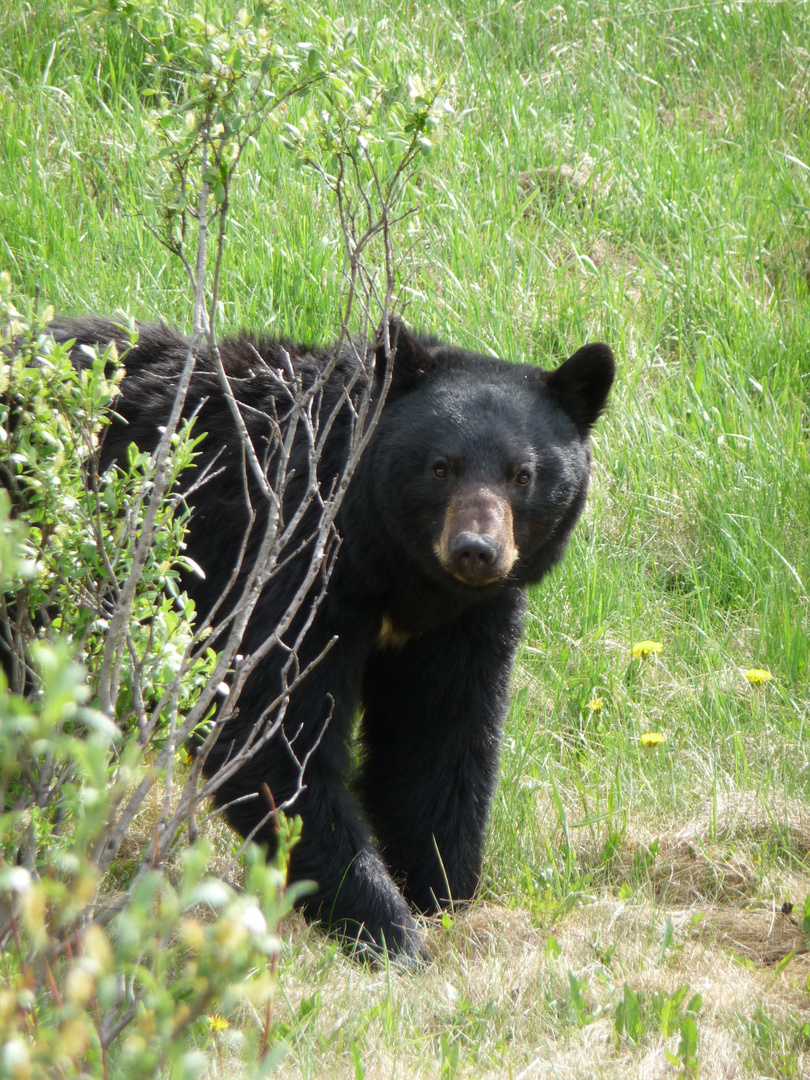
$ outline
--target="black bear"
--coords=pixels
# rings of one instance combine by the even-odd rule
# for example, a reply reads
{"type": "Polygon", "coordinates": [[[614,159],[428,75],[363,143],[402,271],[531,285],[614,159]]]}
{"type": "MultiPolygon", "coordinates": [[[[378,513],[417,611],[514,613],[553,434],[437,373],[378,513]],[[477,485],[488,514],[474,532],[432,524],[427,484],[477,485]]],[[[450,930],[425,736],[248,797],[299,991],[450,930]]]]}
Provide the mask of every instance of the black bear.
{"type": "MultiPolygon", "coordinates": [[[[585,502],[591,461],[589,431],[604,408],[615,370],[607,345],[588,344],[551,373],[457,348],[409,332],[397,317],[389,323],[391,348],[346,342],[337,350],[242,338],[223,342],[219,351],[245,426],[270,484],[280,483],[273,466],[291,424],[290,379],[305,388],[327,373],[293,437],[279,514],[291,516],[312,484],[312,446],[320,438],[316,487],[333,492],[362,417],[353,402],[383,400],[381,412],[339,507],[328,578],[312,585],[296,626],[309,625],[295,661],[299,671],[312,667],[286,700],[281,729],[220,787],[217,798],[235,829],[272,847],[264,784],[279,805],[300,789],[290,809],[303,820],[302,838],[292,854],[291,879],[315,881],[318,890],[301,902],[306,914],[368,950],[384,948],[418,961],[426,952],[412,909],[425,913],[473,897],[479,878],[485,827],[494,787],[512,664],[523,621],[525,586],[537,582],[561,556],[585,502]]],[[[245,459],[242,437],[210,356],[200,349],[185,412],[197,411],[196,431],[206,433],[198,466],[210,473],[187,497],[192,509],[186,549],[206,574],[184,582],[201,613],[209,611],[252,565],[268,501],[245,459]]],[[[155,446],[171,407],[190,345],[164,326],[142,325],[137,346],[127,354],[117,421],[106,432],[101,464],[106,466],[134,442],[145,450],[155,446]]],[[[205,766],[209,776],[221,769],[258,726],[273,723],[267,705],[278,697],[290,651],[283,640],[270,650],[248,681],[205,766]]],[[[275,574],[264,588],[242,637],[245,653],[267,640],[295,595],[320,504],[315,498],[305,513],[275,574]]],[[[87,318],[53,324],[57,340],[75,339],[75,362],[84,363],[85,346],[125,340],[120,328],[105,319],[87,318]]]]}

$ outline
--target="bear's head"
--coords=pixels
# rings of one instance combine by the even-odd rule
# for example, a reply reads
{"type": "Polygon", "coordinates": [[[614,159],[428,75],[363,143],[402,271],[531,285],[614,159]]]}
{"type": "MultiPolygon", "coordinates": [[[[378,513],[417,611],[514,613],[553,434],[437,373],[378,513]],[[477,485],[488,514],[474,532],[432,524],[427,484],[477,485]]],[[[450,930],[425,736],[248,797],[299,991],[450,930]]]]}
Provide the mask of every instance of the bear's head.
{"type": "Polygon", "coordinates": [[[555,370],[548,372],[443,345],[411,334],[398,319],[389,324],[390,349],[378,346],[378,379],[387,373],[386,352],[393,361],[384,409],[369,452],[376,500],[389,534],[429,576],[455,588],[482,590],[506,582],[525,584],[538,580],[561,554],[586,498],[591,460],[589,432],[605,405],[615,372],[612,353],[605,344],[587,344],[555,370]]]}

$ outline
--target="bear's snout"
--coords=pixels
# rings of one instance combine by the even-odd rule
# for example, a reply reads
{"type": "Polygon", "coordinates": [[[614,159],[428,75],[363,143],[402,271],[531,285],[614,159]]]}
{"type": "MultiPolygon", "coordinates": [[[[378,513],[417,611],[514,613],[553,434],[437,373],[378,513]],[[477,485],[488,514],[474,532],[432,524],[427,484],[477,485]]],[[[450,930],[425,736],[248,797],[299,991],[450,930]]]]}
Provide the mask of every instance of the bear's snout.
{"type": "Polygon", "coordinates": [[[449,551],[452,561],[455,575],[463,580],[474,582],[491,580],[492,574],[500,555],[502,546],[493,535],[470,532],[464,532],[457,535],[450,543],[449,551]]]}
{"type": "Polygon", "coordinates": [[[441,537],[435,549],[443,568],[464,583],[474,585],[488,584],[507,576],[519,555],[514,542],[511,504],[505,497],[492,489],[480,487],[457,492],[447,505],[441,537]]]}

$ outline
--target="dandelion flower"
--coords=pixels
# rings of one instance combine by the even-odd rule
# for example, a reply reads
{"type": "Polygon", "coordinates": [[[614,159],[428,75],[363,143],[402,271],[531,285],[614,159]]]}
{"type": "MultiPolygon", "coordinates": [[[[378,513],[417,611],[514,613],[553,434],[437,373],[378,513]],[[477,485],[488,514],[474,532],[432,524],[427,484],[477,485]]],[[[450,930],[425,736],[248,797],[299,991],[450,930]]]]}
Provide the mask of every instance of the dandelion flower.
{"type": "Polygon", "coordinates": [[[745,678],[753,685],[760,685],[772,679],[771,673],[765,669],[748,669],[743,672],[745,678]]]}
{"type": "Polygon", "coordinates": [[[600,697],[594,696],[587,704],[587,708],[592,712],[598,712],[602,710],[604,703],[604,699],[600,697]]]}
{"type": "Polygon", "coordinates": [[[661,642],[649,640],[644,640],[634,643],[630,649],[630,655],[633,657],[646,657],[656,653],[664,647],[661,642]]]}
{"type": "Polygon", "coordinates": [[[207,1018],[210,1028],[214,1032],[220,1032],[229,1029],[230,1025],[227,1019],[218,1015],[208,1015],[207,1018]]]}
{"type": "Polygon", "coordinates": [[[658,732],[648,732],[640,735],[640,741],[644,747],[657,747],[665,741],[665,738],[663,734],[658,732]]]}

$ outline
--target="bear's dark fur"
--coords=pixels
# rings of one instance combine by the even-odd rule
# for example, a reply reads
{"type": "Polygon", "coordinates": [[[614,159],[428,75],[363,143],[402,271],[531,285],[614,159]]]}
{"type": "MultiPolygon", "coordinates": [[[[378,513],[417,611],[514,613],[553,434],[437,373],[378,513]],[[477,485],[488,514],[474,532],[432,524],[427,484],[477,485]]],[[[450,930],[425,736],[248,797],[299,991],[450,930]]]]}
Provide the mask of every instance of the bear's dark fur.
{"type": "MultiPolygon", "coordinates": [[[[611,351],[603,344],[587,345],[553,372],[479,355],[412,334],[395,318],[390,323],[394,365],[380,420],[353,476],[336,520],[340,540],[324,598],[315,611],[297,662],[303,667],[336,640],[291,695],[281,731],[220,788],[216,797],[234,828],[248,836],[267,815],[266,784],[279,805],[295,791],[308,752],[302,787],[290,810],[303,818],[302,839],[292,853],[291,878],[318,883],[301,906],[340,935],[420,959],[425,951],[411,907],[426,913],[473,896],[479,880],[485,826],[495,783],[511,667],[523,621],[525,586],[538,581],[560,557],[585,503],[591,460],[588,432],[604,407],[615,371],[611,351]],[[358,710],[360,752],[355,761],[352,744],[358,710]]],[[[267,505],[245,464],[240,437],[210,359],[200,352],[185,411],[199,409],[195,432],[207,432],[198,466],[214,462],[213,475],[193,492],[187,551],[206,573],[184,582],[202,614],[228,590],[247,530],[246,488],[257,516],[237,578],[252,564],[267,505]]],[[[310,384],[334,351],[244,338],[225,342],[219,349],[252,441],[273,482],[273,438],[289,424],[289,403],[278,387],[293,373],[310,384]]],[[[137,347],[126,355],[120,417],[106,433],[101,466],[123,454],[130,441],[151,450],[170,409],[189,343],[163,326],[142,325],[137,347]]],[[[320,489],[329,490],[345,464],[353,419],[344,403],[347,384],[355,402],[369,386],[365,368],[375,366],[376,394],[386,365],[383,346],[363,364],[350,344],[342,345],[335,369],[317,400],[316,422],[332,418],[318,468],[320,489]]],[[[214,774],[244,740],[278,692],[287,651],[276,647],[251,675],[240,697],[237,716],[227,723],[205,765],[214,774]]],[[[276,626],[301,582],[302,543],[318,522],[314,502],[296,534],[296,551],[265,588],[243,635],[243,653],[255,649],[276,626]]],[[[120,328],[106,320],[87,318],[53,324],[57,340],[75,339],[74,355],[81,364],[85,346],[124,340],[120,328]]],[[[282,512],[292,514],[309,482],[309,444],[299,424],[282,512]]],[[[273,825],[264,824],[255,838],[272,847],[273,825]]]]}

